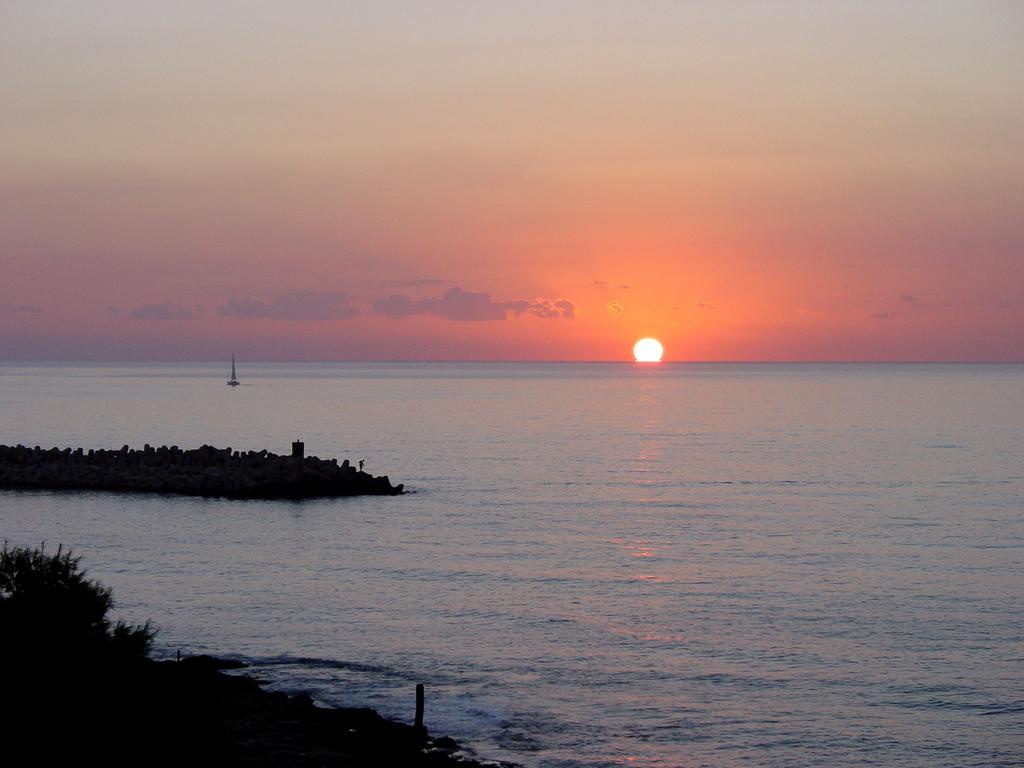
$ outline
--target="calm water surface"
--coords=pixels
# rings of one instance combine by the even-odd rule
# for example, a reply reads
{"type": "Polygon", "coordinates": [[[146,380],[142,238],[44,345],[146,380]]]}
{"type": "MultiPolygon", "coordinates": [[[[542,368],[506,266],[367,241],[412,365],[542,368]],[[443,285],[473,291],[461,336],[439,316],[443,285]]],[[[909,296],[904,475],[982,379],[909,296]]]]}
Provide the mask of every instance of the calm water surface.
{"type": "Polygon", "coordinates": [[[410,720],[415,682],[428,684],[427,725],[474,746],[479,754],[535,766],[855,766],[988,766],[1024,764],[1024,368],[1014,366],[483,364],[239,365],[243,386],[226,388],[221,365],[0,365],[0,443],[96,447],[204,444],[285,452],[300,437],[312,455],[355,459],[415,491],[407,496],[286,503],[111,495],[0,492],[0,536],[17,545],[63,542],[82,555],[91,574],[113,587],[120,615],[158,623],[160,653],[206,652],[246,658],[279,687],[310,690],[322,702],[369,705],[410,720]]]}

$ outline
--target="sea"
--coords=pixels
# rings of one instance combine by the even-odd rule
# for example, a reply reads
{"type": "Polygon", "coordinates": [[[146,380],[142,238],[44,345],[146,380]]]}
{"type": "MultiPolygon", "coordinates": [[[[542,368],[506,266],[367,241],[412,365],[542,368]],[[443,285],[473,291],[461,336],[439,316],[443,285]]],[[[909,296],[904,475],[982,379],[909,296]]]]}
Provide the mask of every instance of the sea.
{"type": "Polygon", "coordinates": [[[81,492],[0,491],[0,536],[11,546],[71,547],[91,576],[112,588],[118,617],[157,625],[156,655],[209,653],[246,661],[254,675],[279,690],[306,691],[323,704],[372,707],[389,717],[412,721],[417,682],[426,686],[426,723],[433,733],[450,735],[483,758],[509,760],[529,768],[630,766],[1022,766],[1024,751],[1024,367],[1016,365],[486,363],[249,363],[239,360],[239,387],[226,387],[227,365],[0,363],[0,443],[68,447],[215,446],[289,453],[292,440],[303,440],[307,455],[364,461],[366,470],[405,484],[407,495],[304,501],[255,501],[81,492]]]}

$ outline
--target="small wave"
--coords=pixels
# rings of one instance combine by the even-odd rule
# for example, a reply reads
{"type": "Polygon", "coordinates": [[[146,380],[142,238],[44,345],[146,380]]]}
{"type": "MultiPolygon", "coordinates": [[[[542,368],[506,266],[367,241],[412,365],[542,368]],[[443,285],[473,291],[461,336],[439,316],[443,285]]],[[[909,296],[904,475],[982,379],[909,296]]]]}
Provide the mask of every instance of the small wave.
{"type": "Polygon", "coordinates": [[[991,709],[983,712],[978,712],[979,716],[991,716],[1024,713],[1024,703],[1020,703],[991,709]]]}
{"type": "Polygon", "coordinates": [[[358,662],[312,657],[282,655],[270,657],[239,657],[239,659],[254,668],[281,667],[293,666],[311,669],[330,669],[356,671],[401,679],[412,679],[411,675],[402,671],[384,666],[358,662]]]}

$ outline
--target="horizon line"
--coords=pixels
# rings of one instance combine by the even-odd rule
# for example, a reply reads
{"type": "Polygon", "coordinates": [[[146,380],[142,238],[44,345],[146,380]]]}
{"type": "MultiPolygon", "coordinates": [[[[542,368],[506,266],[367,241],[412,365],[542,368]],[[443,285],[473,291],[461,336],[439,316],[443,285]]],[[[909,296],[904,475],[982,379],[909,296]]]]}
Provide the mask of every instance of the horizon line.
{"type": "MultiPolygon", "coordinates": [[[[1024,360],[965,360],[951,359],[929,360],[883,359],[785,359],[781,360],[761,359],[732,359],[724,360],[712,359],[668,360],[640,363],[634,360],[620,359],[589,359],[585,360],[541,359],[413,359],[406,358],[386,359],[351,358],[347,359],[253,359],[243,361],[249,364],[341,364],[346,363],[377,364],[617,364],[650,366],[679,364],[702,365],[883,365],[1023,365],[1024,360]]],[[[82,364],[115,364],[119,363],[158,364],[188,363],[192,364],[223,363],[222,358],[147,359],[141,358],[0,358],[0,365],[11,363],[82,364]]]]}

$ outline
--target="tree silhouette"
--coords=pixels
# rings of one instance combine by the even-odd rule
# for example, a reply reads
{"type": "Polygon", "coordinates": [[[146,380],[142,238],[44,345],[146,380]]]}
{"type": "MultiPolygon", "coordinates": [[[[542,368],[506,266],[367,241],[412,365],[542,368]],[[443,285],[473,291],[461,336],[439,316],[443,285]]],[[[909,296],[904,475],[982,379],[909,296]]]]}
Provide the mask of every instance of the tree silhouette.
{"type": "Polygon", "coordinates": [[[88,578],[79,566],[81,559],[59,548],[55,554],[47,554],[44,545],[36,549],[8,547],[5,543],[0,555],[0,647],[4,664],[26,665],[38,660],[47,664],[114,663],[143,659],[148,655],[155,632],[148,621],[142,625],[129,625],[121,621],[113,622],[108,616],[113,606],[111,590],[88,578]]]}

